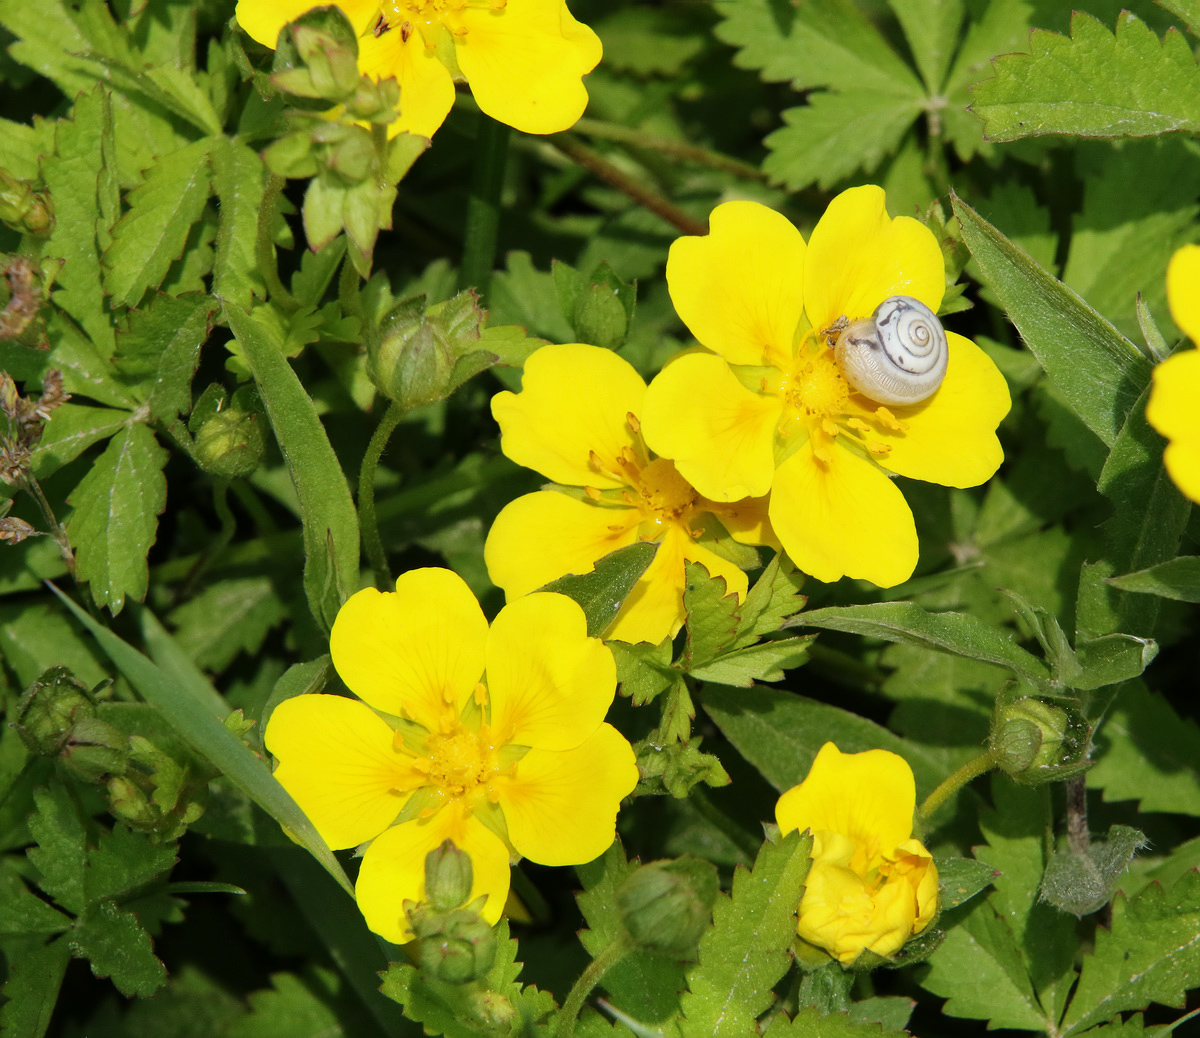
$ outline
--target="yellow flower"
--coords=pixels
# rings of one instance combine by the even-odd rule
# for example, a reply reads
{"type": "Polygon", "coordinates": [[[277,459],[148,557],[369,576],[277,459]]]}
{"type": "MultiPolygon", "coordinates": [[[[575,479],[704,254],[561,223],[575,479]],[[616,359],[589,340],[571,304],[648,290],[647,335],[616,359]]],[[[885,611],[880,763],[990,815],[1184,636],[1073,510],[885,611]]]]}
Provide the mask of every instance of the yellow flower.
{"type": "Polygon", "coordinates": [[[425,855],[448,838],[470,855],[475,872],[471,899],[487,896],[481,913],[490,923],[499,919],[508,893],[510,862],[522,856],[546,865],[580,864],[594,859],[611,844],[619,801],[633,789],[639,775],[629,742],[603,719],[615,695],[615,663],[602,641],[587,637],[583,610],[564,595],[534,594],[505,606],[490,627],[462,578],[447,570],[429,568],[403,573],[393,594],[365,588],[346,601],[336,618],[330,648],[337,672],[361,701],[334,695],[304,695],[282,702],[269,718],[265,746],[280,761],[275,774],[334,850],[367,844],[356,884],[356,898],[370,928],[392,943],[411,938],[403,902],[423,897],[425,855]]]}
{"type": "Polygon", "coordinates": [[[650,385],[642,429],[649,447],[669,459],[699,492],[716,501],[770,494],[769,519],[784,548],[801,569],[826,582],[848,574],[888,588],[910,577],[919,553],[912,513],[890,474],[959,487],[975,486],[992,476],[1003,457],[994,430],[1011,405],[1006,383],[990,359],[970,341],[949,331],[949,367],[943,384],[930,399],[908,406],[885,407],[850,389],[823,334],[841,321],[868,318],[883,300],[896,294],[915,297],[936,313],[944,292],[944,262],[934,234],[913,218],[888,218],[882,188],[867,186],[844,191],[832,201],[807,243],[787,218],[755,202],[729,202],[712,212],[709,236],[680,238],[670,248],[667,282],[678,314],[708,352],[685,354],[672,361],[650,385]]]}
{"type": "MultiPolygon", "coordinates": [[[[1184,495],[1194,502],[1200,503],[1200,421],[1196,416],[1197,401],[1200,397],[1200,351],[1189,350],[1172,356],[1154,368],[1152,388],[1146,410],[1146,417],[1150,424],[1169,441],[1164,453],[1164,464],[1171,478],[1184,495]]],[[[1186,245],[1173,255],[1167,270],[1167,292],[1172,317],[1180,329],[1195,343],[1200,344],[1200,245],[1186,245]]]]}
{"type": "Polygon", "coordinates": [[[831,741],[821,748],[805,780],[779,797],[775,817],[782,832],[812,830],[813,838],[812,862],[798,909],[797,935],[810,944],[823,949],[844,965],[852,964],[864,950],[886,957],[896,954],[909,938],[926,928],[937,912],[938,872],[925,846],[911,836],[916,791],[912,771],[902,757],[882,749],[843,755],[831,741]]]}
{"type": "MultiPolygon", "coordinates": [[[[580,80],[599,63],[603,47],[593,30],[572,18],[564,0],[384,0],[336,0],[359,35],[359,69],[376,79],[397,78],[401,93],[398,119],[391,131],[433,136],[454,104],[454,79],[466,79],[482,112],[525,133],[547,134],[567,129],[579,119],[587,105],[587,91],[580,80]]],[[[280,28],[316,5],[312,0],[239,0],[235,16],[252,39],[274,48],[280,28]]]]}
{"type": "Polygon", "coordinates": [[[657,643],[677,632],[684,621],[683,598],[686,561],[700,562],[710,574],[724,578],[730,591],[744,599],[748,580],[741,569],[706,546],[706,540],[726,532],[743,543],[772,543],[762,500],[718,504],[701,498],[668,461],[648,453],[638,432],[646,385],[633,368],[613,352],[586,344],[543,346],[525,361],[521,393],[501,392],[492,399],[492,411],[502,431],[501,447],[506,456],[564,486],[522,496],[503,508],[488,535],[484,554],[491,580],[513,599],[568,573],[589,573],[598,559],[616,549],[642,541],[659,542],[657,554],[628,597],[608,633],[612,639],[657,643]]]}

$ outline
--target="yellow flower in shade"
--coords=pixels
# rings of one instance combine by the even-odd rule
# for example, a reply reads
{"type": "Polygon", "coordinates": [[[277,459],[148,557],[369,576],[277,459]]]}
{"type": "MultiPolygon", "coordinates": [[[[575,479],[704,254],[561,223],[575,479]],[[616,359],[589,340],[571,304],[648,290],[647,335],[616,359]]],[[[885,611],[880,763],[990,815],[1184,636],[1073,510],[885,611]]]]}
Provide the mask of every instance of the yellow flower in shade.
{"type": "MultiPolygon", "coordinates": [[[[359,69],[376,79],[397,78],[400,88],[399,118],[390,129],[430,137],[441,125],[453,105],[456,79],[466,79],[481,110],[496,120],[528,133],[547,134],[567,129],[579,119],[587,105],[587,91],[580,80],[599,63],[603,47],[593,30],[572,18],[564,0],[384,0],[336,0],[359,35],[359,69]]],[[[312,0],[239,0],[235,13],[240,26],[258,42],[273,48],[282,27],[316,5],[312,0]]]]}
{"type": "Polygon", "coordinates": [[[776,820],[782,832],[812,830],[813,838],[812,861],[798,909],[797,934],[807,943],[823,949],[846,966],[866,950],[885,958],[897,952],[910,937],[923,931],[937,913],[938,871],[923,843],[911,837],[916,788],[911,769],[902,757],[882,749],[843,755],[833,743],[824,744],[804,781],[781,795],[776,807],[776,820]]]}
{"type": "Polygon", "coordinates": [[[615,663],[603,642],[587,637],[583,610],[564,595],[534,594],[505,606],[490,627],[472,594],[460,577],[445,569],[418,569],[401,575],[392,594],[366,588],[352,596],[339,611],[331,636],[331,655],[339,675],[362,701],[334,695],[304,695],[282,702],[268,720],[265,744],[279,762],[275,774],[333,849],[367,845],[355,887],[358,903],[371,929],[393,943],[411,938],[403,901],[423,898],[425,855],[447,839],[469,854],[475,871],[471,899],[487,896],[481,913],[490,923],[499,919],[508,893],[510,862],[522,856],[546,865],[580,864],[594,859],[612,843],[618,803],[636,784],[638,772],[628,740],[603,720],[615,694],[615,663]]]}
{"type": "Polygon", "coordinates": [[[949,366],[944,382],[931,398],[913,405],[884,407],[849,388],[824,333],[842,321],[868,318],[884,299],[898,295],[915,297],[936,313],[944,294],[944,261],[933,232],[913,218],[888,218],[882,189],[867,185],[838,194],[816,226],[808,243],[785,217],[755,202],[729,202],[713,210],[709,236],[680,238],[671,247],[667,268],[668,287],[679,315],[708,353],[683,354],[668,365],[650,384],[642,417],[645,441],[709,499],[726,500],[770,494],[769,519],[777,537],[798,567],[825,582],[851,575],[887,588],[909,578],[917,562],[918,545],[911,511],[891,474],[958,487],[975,486],[992,476],[1003,458],[994,430],[1011,405],[1007,385],[991,360],[973,342],[949,331],[949,366]]]}
{"type": "Polygon", "coordinates": [[[605,554],[643,540],[660,544],[654,560],[633,589],[607,634],[621,641],[657,643],[677,632],[684,621],[683,598],[686,561],[698,562],[743,600],[747,589],[746,573],[705,545],[725,533],[746,544],[772,543],[763,500],[715,503],[701,497],[668,460],[654,457],[646,448],[638,431],[647,386],[633,368],[611,351],[584,344],[542,346],[525,361],[521,393],[501,392],[492,399],[492,412],[501,427],[501,450],[517,463],[537,471],[563,487],[524,495],[504,507],[489,532],[484,553],[491,580],[513,599],[568,573],[588,573],[605,554]]]}
{"type": "MultiPolygon", "coordinates": [[[[1188,350],[1173,355],[1154,368],[1151,394],[1147,403],[1146,416],[1150,424],[1169,441],[1164,453],[1164,464],[1171,478],[1184,495],[1194,502],[1200,503],[1200,423],[1196,411],[1200,393],[1200,350],[1188,350]]],[[[1168,301],[1174,322],[1195,343],[1200,345],[1200,245],[1188,245],[1177,251],[1168,265],[1167,280],[1168,301]]]]}

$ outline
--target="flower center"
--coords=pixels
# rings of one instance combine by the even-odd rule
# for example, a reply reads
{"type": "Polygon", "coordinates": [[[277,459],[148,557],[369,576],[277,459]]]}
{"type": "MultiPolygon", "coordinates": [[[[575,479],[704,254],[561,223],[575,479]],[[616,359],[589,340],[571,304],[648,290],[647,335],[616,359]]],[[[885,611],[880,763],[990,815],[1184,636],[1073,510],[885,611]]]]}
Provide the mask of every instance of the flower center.
{"type": "Polygon", "coordinates": [[[446,797],[473,799],[488,791],[492,777],[499,771],[494,748],[490,743],[486,725],[476,732],[458,721],[446,732],[431,733],[425,740],[425,756],[419,765],[428,774],[428,785],[435,787],[446,797]]]}
{"type": "Polygon", "coordinates": [[[379,15],[373,26],[374,36],[380,36],[394,29],[399,29],[405,43],[414,31],[420,31],[426,46],[434,47],[438,28],[445,27],[456,37],[464,37],[469,29],[461,20],[461,13],[468,8],[481,8],[487,10],[503,10],[508,0],[387,0],[381,6],[379,15]]]}
{"type": "Polygon", "coordinates": [[[830,350],[822,349],[803,360],[791,380],[788,396],[790,404],[800,413],[814,418],[839,417],[846,413],[849,395],[849,388],[830,350]]]}

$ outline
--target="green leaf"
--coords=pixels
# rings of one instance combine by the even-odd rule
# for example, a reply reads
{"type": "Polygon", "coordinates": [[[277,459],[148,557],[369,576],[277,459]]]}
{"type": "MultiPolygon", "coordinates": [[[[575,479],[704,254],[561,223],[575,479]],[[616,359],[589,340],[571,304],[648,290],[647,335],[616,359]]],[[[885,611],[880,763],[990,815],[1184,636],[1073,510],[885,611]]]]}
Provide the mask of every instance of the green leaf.
{"type": "Polygon", "coordinates": [[[48,1028],[55,1008],[66,967],[70,959],[70,948],[65,940],[56,940],[44,946],[21,955],[8,965],[8,978],[0,992],[3,1002],[0,1006],[0,1029],[5,1033],[30,1038],[42,1038],[48,1028]]]}
{"type": "Polygon", "coordinates": [[[975,87],[973,110],[985,120],[985,133],[991,141],[1010,141],[1023,137],[1062,134],[1096,137],[1138,137],[1173,132],[1200,133],[1200,73],[1189,43],[1177,30],[1168,30],[1162,41],[1137,17],[1126,12],[1118,19],[1115,35],[1089,14],[1077,10],[1071,17],[1071,37],[1034,29],[1029,39],[1030,53],[1004,55],[994,60],[995,77],[975,87]]]}
{"type": "Polygon", "coordinates": [[[33,451],[34,474],[40,479],[45,478],[83,453],[91,445],[111,436],[133,420],[132,412],[108,408],[100,408],[69,402],[53,412],[45,426],[42,438],[33,451]]]}
{"type": "Polygon", "coordinates": [[[725,579],[711,576],[702,565],[689,561],[686,565],[686,579],[683,602],[687,618],[686,626],[687,636],[684,660],[689,670],[709,663],[735,642],[740,620],[740,606],[736,594],[729,592],[725,579]]]}
{"type": "Polygon", "coordinates": [[[1146,568],[1119,576],[1108,578],[1107,583],[1123,591],[1156,595],[1160,597],[1187,602],[1200,602],[1200,556],[1181,556],[1146,568]]]}
{"type": "Polygon", "coordinates": [[[1102,789],[1106,801],[1135,800],[1141,812],[1170,812],[1200,817],[1200,773],[1196,767],[1200,757],[1200,729],[1192,719],[1180,715],[1169,700],[1139,680],[1124,686],[1096,738],[1098,750],[1095,767],[1086,774],[1088,787],[1102,789]]]}
{"type": "Polygon", "coordinates": [[[1080,643],[1078,654],[1083,673],[1075,679],[1072,687],[1089,690],[1123,682],[1141,675],[1158,654],[1158,644],[1151,639],[1121,634],[1115,634],[1080,643]]]}
{"type": "Polygon", "coordinates": [[[223,1034],[224,1038],[276,1038],[285,1034],[292,1038],[340,1038],[346,1033],[340,1024],[337,1004],[340,984],[336,973],[313,966],[301,977],[287,973],[275,973],[271,975],[272,988],[251,992],[248,996],[251,1012],[234,1021],[223,1034]]]}
{"type": "Polygon", "coordinates": [[[639,542],[614,551],[596,561],[591,572],[587,574],[561,577],[543,586],[540,591],[564,594],[578,603],[584,611],[587,621],[587,634],[592,637],[599,637],[610,626],[633,587],[649,567],[658,549],[658,545],[650,542],[639,542]]]}
{"type": "Polygon", "coordinates": [[[983,661],[1005,667],[1039,687],[1047,686],[1049,674],[1043,662],[1015,644],[1012,632],[999,629],[970,614],[951,612],[931,613],[915,603],[899,602],[828,608],[803,613],[788,625],[816,627],[874,637],[983,661]]]}
{"type": "Polygon", "coordinates": [[[803,780],[823,743],[833,740],[843,752],[857,752],[878,747],[903,755],[913,768],[919,792],[930,792],[945,775],[938,758],[926,750],[903,740],[873,722],[849,712],[790,693],[764,687],[741,690],[707,684],[698,695],[705,711],[744,757],[778,790],[786,790],[803,780]]]}
{"type": "Polygon", "coordinates": [[[783,680],[786,670],[799,666],[807,661],[809,648],[816,635],[768,640],[759,644],[721,654],[705,665],[691,668],[690,674],[698,680],[714,682],[725,685],[749,688],[757,681],[773,682],[783,680]]]}
{"type": "Polygon", "coordinates": [[[91,50],[90,42],[82,35],[70,10],[59,0],[44,0],[35,9],[21,0],[0,0],[0,23],[19,39],[8,48],[13,58],[52,80],[71,99],[96,85],[95,66],[82,55],[91,50]]]}
{"type": "Polygon", "coordinates": [[[19,874],[7,864],[12,858],[0,859],[0,940],[33,935],[50,935],[60,933],[70,928],[72,924],[71,919],[31,892],[19,874]]]}
{"type": "Polygon", "coordinates": [[[217,672],[224,670],[240,652],[254,653],[260,648],[268,632],[285,618],[287,610],[267,577],[247,577],[218,581],[210,585],[199,595],[170,613],[170,620],[176,627],[176,639],[179,646],[200,668],[217,672]]]}
{"type": "Polygon", "coordinates": [[[257,316],[227,305],[224,312],[251,368],[293,482],[300,504],[305,550],[304,588],[313,617],[328,632],[341,604],[358,586],[359,541],[358,520],[347,481],[310,397],[284,356],[281,345],[257,316]]]}
{"type": "Polygon", "coordinates": [[[130,425],[115,436],[67,500],[74,508],[66,529],[76,550],[77,578],[90,584],[93,599],[99,607],[108,606],[114,615],[120,612],[128,595],[140,601],[145,597],[149,578],[146,556],[156,537],[157,517],[166,504],[166,483],[161,471],[169,456],[144,424],[130,425]]]}
{"type": "Polygon", "coordinates": [[[1024,340],[1077,415],[1107,446],[1112,447],[1143,390],[1149,382],[1151,364],[1137,349],[1091,307],[1022,252],[955,195],[951,199],[966,241],[986,285],[993,291],[1024,340]]]}
{"type": "Polygon", "coordinates": [[[147,290],[161,285],[172,263],[181,257],[193,224],[199,220],[210,193],[209,154],[213,142],[205,138],[162,158],[148,171],[145,182],[127,195],[129,209],[113,229],[113,241],[104,254],[104,285],[111,297],[110,306],[135,306],[147,290]]]}
{"type": "Polygon", "coordinates": [[[68,940],[74,954],[89,960],[94,975],[101,978],[111,977],[113,984],[126,996],[149,997],[167,982],[166,971],[161,961],[153,953],[153,942],[134,914],[110,901],[101,901],[88,909],[80,918],[68,940]]]}
{"type": "MultiPolygon", "coordinates": [[[[146,702],[155,708],[172,726],[184,742],[227,777],[229,781],[259,805],[319,861],[349,894],[352,888],[339,863],[305,815],[269,771],[264,762],[221,722],[228,710],[219,694],[200,678],[201,689],[196,689],[193,683],[177,679],[181,669],[176,665],[169,671],[150,660],[92,618],[60,592],[54,589],[76,618],[92,633],[106,653],[146,702]]],[[[187,663],[176,646],[175,651],[187,663]]]]}
{"type": "Polygon", "coordinates": [[[168,872],[176,862],[176,847],[174,843],[154,844],[143,834],[134,832],[118,825],[110,832],[101,832],[96,849],[88,851],[88,867],[85,879],[85,887],[89,903],[105,899],[119,900],[168,872]]]}
{"type": "Polygon", "coordinates": [[[1158,5],[1173,13],[1183,21],[1189,32],[1193,35],[1200,35],[1200,2],[1196,0],[1155,0],[1158,5]]]}
{"type": "Polygon", "coordinates": [[[963,0],[889,0],[889,4],[900,23],[929,93],[933,95],[940,93],[951,61],[959,41],[959,30],[964,14],[963,0]]]}
{"type": "Polygon", "coordinates": [[[807,602],[806,596],[798,594],[806,579],[782,553],[776,553],[749,590],[740,610],[741,617],[738,627],[738,637],[734,646],[739,648],[751,644],[763,635],[773,633],[780,629],[782,621],[799,613],[807,602]]]}
{"type": "Polygon", "coordinates": [[[214,188],[220,205],[220,218],[213,275],[213,295],[242,308],[250,308],[253,297],[266,298],[266,288],[257,257],[258,226],[266,187],[266,169],[258,153],[246,145],[222,136],[214,140],[211,155],[214,188]]]}
{"type": "Polygon", "coordinates": [[[87,902],[86,891],[85,833],[75,804],[61,786],[57,785],[34,792],[37,811],[29,820],[30,832],[38,846],[27,851],[27,856],[41,874],[37,881],[38,886],[64,908],[74,914],[82,912],[87,902]]]}
{"type": "Polygon", "coordinates": [[[1112,825],[1103,841],[1094,837],[1085,851],[1077,852],[1069,847],[1056,850],[1047,864],[1040,888],[1041,897],[1048,903],[1066,912],[1081,916],[1097,911],[1108,903],[1137,851],[1149,845],[1145,834],[1129,826],[1112,825]]]}
{"type": "MultiPolygon", "coordinates": [[[[644,643],[632,644],[615,641],[608,643],[616,661],[618,681],[621,687],[621,694],[630,698],[635,706],[645,705],[683,679],[681,673],[672,667],[672,643],[670,639],[666,639],[657,646],[644,643]]],[[[0,628],[0,637],[4,636],[0,628]]]]}
{"type": "Polygon", "coordinates": [[[218,306],[205,294],[189,293],[178,296],[158,294],[151,297],[147,306],[130,312],[127,324],[118,334],[116,360],[119,371],[135,383],[135,391],[147,401],[151,417],[168,423],[191,410],[191,382],[199,361],[200,349],[209,336],[218,306]]]}
{"type": "Polygon", "coordinates": [[[854,1020],[848,1012],[824,1013],[815,1008],[801,1008],[790,1020],[783,1014],[774,1017],[764,1034],[766,1038],[880,1038],[882,1031],[878,1022],[854,1020]]]}
{"type": "Polygon", "coordinates": [[[1183,1006],[1187,989],[1194,986],[1200,963],[1200,873],[1192,870],[1179,879],[1169,891],[1154,883],[1129,900],[1119,894],[1114,901],[1111,928],[1098,928],[1093,953],[1084,957],[1079,982],[1064,1021],[1063,1035],[1074,1034],[1107,1020],[1120,1011],[1143,1008],[1149,1001],[1176,1007],[1183,1006]]]}
{"type": "Polygon", "coordinates": [[[986,862],[965,858],[939,858],[935,859],[939,880],[939,903],[941,911],[946,911],[968,901],[994,882],[999,874],[995,868],[986,862]]]}
{"type": "Polygon", "coordinates": [[[713,925],[700,942],[699,963],[687,973],[688,990],[682,995],[685,1033],[725,1038],[757,1035],[756,1019],[775,999],[771,989],[791,964],[791,947],[795,937],[795,912],[810,863],[811,838],[792,831],[775,843],[765,842],[751,870],[736,868],[730,896],[719,895],[713,911],[713,925]]]}

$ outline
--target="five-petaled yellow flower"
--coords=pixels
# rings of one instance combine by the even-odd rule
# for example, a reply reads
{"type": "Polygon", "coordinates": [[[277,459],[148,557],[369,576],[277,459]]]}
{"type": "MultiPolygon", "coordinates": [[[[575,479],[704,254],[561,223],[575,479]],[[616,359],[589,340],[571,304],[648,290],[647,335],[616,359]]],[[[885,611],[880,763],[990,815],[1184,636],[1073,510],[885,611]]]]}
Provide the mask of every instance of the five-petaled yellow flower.
{"type": "Polygon", "coordinates": [[[719,504],[702,498],[667,459],[655,458],[646,448],[638,431],[647,386],[631,365],[611,351],[584,344],[543,346],[525,361],[521,393],[501,392],[492,399],[492,411],[501,429],[501,448],[508,457],[562,485],[561,490],[545,490],[519,497],[500,512],[488,536],[484,554],[491,579],[513,599],[566,574],[590,572],[595,562],[610,552],[639,541],[659,542],[658,554],[630,593],[607,634],[615,640],[657,643],[677,632],[684,621],[685,562],[699,562],[712,575],[724,578],[729,590],[744,599],[748,583],[744,571],[706,546],[724,533],[746,544],[772,543],[763,499],[719,504]]]}
{"type": "Polygon", "coordinates": [[[785,217],[755,202],[724,203],[711,214],[709,236],[677,239],[670,250],[666,278],[677,312],[707,352],[683,354],[668,365],[649,386],[641,425],[649,448],[674,461],[679,472],[705,497],[723,502],[770,493],[769,519],[785,550],[801,569],[826,582],[848,574],[888,588],[910,577],[918,559],[918,545],[912,513],[890,475],[900,475],[955,487],[975,486],[992,476],[1003,458],[994,430],[1011,405],[1006,383],[990,359],[972,342],[949,331],[949,365],[943,384],[929,400],[905,406],[883,406],[850,389],[828,344],[828,329],[870,316],[884,298],[912,296],[937,313],[945,287],[944,261],[934,233],[914,218],[888,218],[882,188],[866,186],[844,191],[832,201],[807,242],[785,217]]]}
{"type": "MultiPolygon", "coordinates": [[[[1146,416],[1151,425],[1169,440],[1163,459],[1167,472],[1184,495],[1194,502],[1200,503],[1200,422],[1196,415],[1197,401],[1200,397],[1200,350],[1188,350],[1173,355],[1154,369],[1152,390],[1147,405],[1146,416]]],[[[1195,344],[1200,345],[1200,245],[1187,245],[1177,251],[1168,265],[1167,280],[1168,301],[1174,322],[1195,344]]]]}
{"type": "Polygon", "coordinates": [[[823,949],[844,965],[852,964],[864,950],[889,958],[912,936],[924,930],[938,912],[938,871],[923,843],[911,837],[916,788],[910,766],[900,756],[882,749],[843,755],[833,743],[824,744],[804,781],[781,795],[776,807],[776,820],[782,832],[812,830],[813,838],[812,861],[798,909],[797,933],[803,941],[823,949]]]}
{"type": "Polygon", "coordinates": [[[417,569],[401,575],[392,594],[366,588],[352,596],[339,611],[331,636],[331,656],[341,678],[362,701],[334,695],[304,695],[282,702],[269,718],[265,746],[280,761],[275,774],[332,848],[366,847],[357,881],[355,896],[370,928],[393,943],[411,938],[403,902],[423,897],[425,855],[448,838],[470,855],[475,872],[471,899],[487,896],[481,913],[490,923],[499,919],[508,893],[510,862],[521,856],[546,865],[580,864],[594,859],[612,843],[618,803],[636,784],[638,773],[630,743],[603,719],[615,695],[615,663],[601,640],[588,637],[582,608],[563,595],[533,594],[505,606],[490,627],[473,595],[459,576],[445,569],[417,569]]]}
{"type": "MultiPolygon", "coordinates": [[[[545,134],[567,129],[579,119],[587,105],[587,91],[580,80],[599,63],[603,47],[593,30],[574,19],[563,0],[383,0],[335,0],[359,35],[359,71],[378,79],[396,77],[400,87],[399,118],[391,130],[432,137],[454,104],[454,79],[465,79],[482,112],[523,132],[545,134]]],[[[239,0],[235,14],[239,23],[253,39],[274,48],[280,28],[316,5],[313,0],[239,0]]]]}

